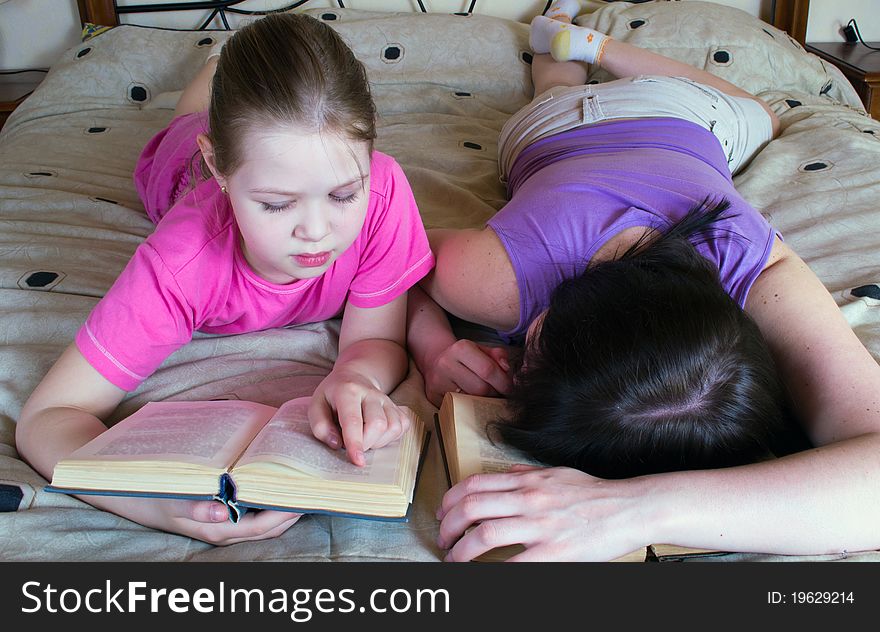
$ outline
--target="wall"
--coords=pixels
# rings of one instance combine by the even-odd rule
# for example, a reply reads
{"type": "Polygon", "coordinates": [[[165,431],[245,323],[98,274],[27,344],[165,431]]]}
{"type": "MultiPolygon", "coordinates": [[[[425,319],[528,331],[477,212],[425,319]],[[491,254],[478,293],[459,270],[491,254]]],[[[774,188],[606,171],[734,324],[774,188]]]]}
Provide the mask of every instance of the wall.
{"type": "Polygon", "coordinates": [[[48,68],[62,52],[79,41],[80,30],[76,0],[10,0],[0,4],[0,69],[48,68]]]}
{"type": "MultiPolygon", "coordinates": [[[[80,32],[76,0],[0,0],[0,69],[48,68],[64,51],[78,43],[80,32]]],[[[880,22],[874,15],[878,0],[812,0],[807,35],[807,41],[831,41],[842,39],[838,31],[851,17],[857,18],[862,35],[869,41],[880,41],[880,22]],[[868,13],[872,5],[875,11],[868,13]]],[[[525,21],[544,8],[545,0],[477,0],[476,11],[525,21]]],[[[145,14],[125,16],[122,21],[181,28],[194,28],[207,18],[207,12],[180,12],[172,14],[145,14]]],[[[345,7],[380,10],[401,11],[419,10],[416,0],[346,0],[345,7]]],[[[773,0],[707,0],[736,7],[767,21],[771,20],[773,0]]],[[[428,10],[445,12],[464,11],[470,5],[469,0],[422,0],[428,10]]],[[[274,8],[286,4],[288,0],[250,0],[244,7],[254,9],[274,8]]],[[[338,7],[336,0],[310,0],[308,7],[338,7]]],[[[159,2],[163,0],[117,0],[119,5],[159,2]]],[[[218,19],[213,26],[221,26],[218,19]]]]}
{"type": "Polygon", "coordinates": [[[811,0],[806,37],[807,42],[843,41],[843,37],[839,31],[852,18],[856,19],[860,33],[866,42],[880,42],[880,20],[877,15],[880,8],[880,0],[811,0]]]}

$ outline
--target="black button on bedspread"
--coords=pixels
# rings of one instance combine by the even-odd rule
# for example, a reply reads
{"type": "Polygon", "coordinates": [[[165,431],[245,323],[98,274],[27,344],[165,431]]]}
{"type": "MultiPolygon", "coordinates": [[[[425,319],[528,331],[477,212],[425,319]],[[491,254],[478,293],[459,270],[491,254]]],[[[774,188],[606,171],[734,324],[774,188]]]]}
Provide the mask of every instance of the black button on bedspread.
{"type": "Polygon", "coordinates": [[[23,493],[20,487],[12,485],[0,484],[0,512],[13,512],[17,511],[23,497],[23,493]]]}
{"type": "Polygon", "coordinates": [[[880,300],[880,287],[876,284],[867,284],[869,285],[860,286],[851,290],[852,294],[857,297],[865,297],[880,300]]]}
{"type": "Polygon", "coordinates": [[[43,271],[35,272],[28,276],[24,283],[31,287],[44,287],[57,279],[59,275],[55,272],[43,271]]]}

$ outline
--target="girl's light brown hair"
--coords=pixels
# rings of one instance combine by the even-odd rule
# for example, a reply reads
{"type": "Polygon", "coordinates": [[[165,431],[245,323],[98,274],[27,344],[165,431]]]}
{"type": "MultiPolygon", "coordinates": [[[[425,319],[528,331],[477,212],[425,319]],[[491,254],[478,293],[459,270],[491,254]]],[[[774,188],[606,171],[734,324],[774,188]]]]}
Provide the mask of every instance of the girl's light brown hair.
{"type": "Polygon", "coordinates": [[[244,134],[251,128],[282,129],[292,125],[313,133],[326,132],[339,135],[354,141],[366,142],[370,151],[376,135],[375,124],[376,113],[364,67],[338,34],[323,22],[302,14],[281,13],[269,15],[237,31],[223,46],[212,84],[209,111],[210,137],[218,172],[231,175],[241,163],[244,134]]]}

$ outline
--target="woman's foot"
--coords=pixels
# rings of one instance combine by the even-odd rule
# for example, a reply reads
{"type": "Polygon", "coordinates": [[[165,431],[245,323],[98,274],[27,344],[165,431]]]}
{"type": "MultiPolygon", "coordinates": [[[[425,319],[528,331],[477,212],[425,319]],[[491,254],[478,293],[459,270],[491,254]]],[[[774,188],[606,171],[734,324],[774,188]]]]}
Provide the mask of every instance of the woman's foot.
{"type": "Polygon", "coordinates": [[[569,25],[565,28],[557,30],[550,40],[550,53],[555,61],[580,61],[592,64],[599,63],[603,49],[610,37],[590,28],[569,25]]]}
{"type": "Polygon", "coordinates": [[[557,0],[548,7],[546,15],[536,16],[531,23],[529,40],[531,49],[536,53],[542,54],[549,53],[551,40],[559,31],[570,26],[580,7],[579,0],[557,0]]]}
{"type": "Polygon", "coordinates": [[[546,17],[551,19],[569,23],[577,16],[580,9],[580,4],[579,0],[556,0],[547,8],[546,17]]]}

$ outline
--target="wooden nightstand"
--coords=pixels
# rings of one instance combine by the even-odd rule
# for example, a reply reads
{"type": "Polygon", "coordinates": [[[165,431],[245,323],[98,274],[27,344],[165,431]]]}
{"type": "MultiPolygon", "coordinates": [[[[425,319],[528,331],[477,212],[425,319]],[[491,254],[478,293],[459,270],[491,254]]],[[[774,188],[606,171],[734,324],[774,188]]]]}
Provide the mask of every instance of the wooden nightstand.
{"type": "Polygon", "coordinates": [[[31,94],[44,78],[45,72],[33,70],[12,74],[0,74],[0,130],[3,126],[7,118],[26,97],[31,94]]]}
{"type": "MultiPolygon", "coordinates": [[[[855,88],[870,116],[876,120],[880,120],[880,51],[871,50],[860,43],[837,42],[823,43],[808,42],[804,45],[806,50],[833,64],[839,68],[855,88]]],[[[872,47],[880,47],[880,43],[868,42],[872,47]]]]}

